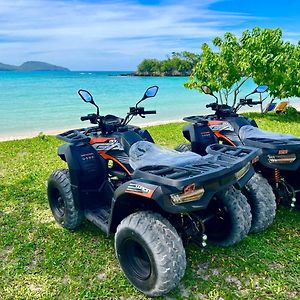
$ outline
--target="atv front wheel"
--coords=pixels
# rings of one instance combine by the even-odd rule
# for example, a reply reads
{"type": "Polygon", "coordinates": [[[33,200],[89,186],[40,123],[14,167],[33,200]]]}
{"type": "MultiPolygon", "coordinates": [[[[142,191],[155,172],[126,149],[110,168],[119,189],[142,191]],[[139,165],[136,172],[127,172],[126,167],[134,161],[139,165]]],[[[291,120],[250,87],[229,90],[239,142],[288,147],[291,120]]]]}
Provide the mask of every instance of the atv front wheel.
{"type": "Polygon", "coordinates": [[[182,242],[175,229],[168,221],[159,214],[147,211],[141,211],[132,214],[125,218],[118,226],[115,236],[115,250],[121,267],[129,281],[140,291],[149,296],[157,296],[165,294],[177,286],[184,274],[186,266],[186,260],[185,251],[182,242]]]}
{"type": "Polygon", "coordinates": [[[233,187],[231,187],[225,192],[218,192],[211,201],[205,213],[204,219],[205,233],[207,234],[208,240],[217,245],[227,247],[235,244],[241,241],[248,234],[251,227],[251,222],[252,218],[250,205],[248,204],[247,199],[241,192],[233,187]]]}
{"type": "Polygon", "coordinates": [[[252,218],[252,223],[250,231],[251,233],[255,233],[260,232],[264,230],[271,225],[275,217],[276,213],[276,198],[273,192],[272,188],[266,179],[259,174],[257,172],[249,181],[246,185],[244,191],[249,203],[251,208],[252,218]]]}
{"type": "Polygon", "coordinates": [[[74,229],[79,226],[82,222],[83,218],[83,213],[80,209],[76,207],[75,203],[71,189],[71,185],[70,180],[69,171],[65,169],[59,169],[51,174],[48,180],[48,187],[47,191],[49,204],[53,215],[56,221],[63,227],[69,229],[74,229]]]}

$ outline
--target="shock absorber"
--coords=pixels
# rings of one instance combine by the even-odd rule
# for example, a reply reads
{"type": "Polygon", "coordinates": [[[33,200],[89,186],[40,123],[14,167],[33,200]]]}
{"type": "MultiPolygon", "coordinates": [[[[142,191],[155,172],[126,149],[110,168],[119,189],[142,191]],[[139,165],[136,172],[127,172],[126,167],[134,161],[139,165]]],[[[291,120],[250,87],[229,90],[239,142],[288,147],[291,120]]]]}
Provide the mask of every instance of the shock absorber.
{"type": "Polygon", "coordinates": [[[278,188],[279,183],[281,179],[280,170],[278,169],[274,169],[273,178],[274,181],[276,185],[276,188],[278,188]]]}
{"type": "Polygon", "coordinates": [[[279,184],[281,184],[285,192],[285,193],[289,198],[291,200],[290,205],[293,209],[295,207],[296,199],[296,194],[294,188],[289,184],[284,181],[281,177],[280,170],[278,169],[274,169],[273,178],[274,181],[277,189],[279,188],[279,184]]]}

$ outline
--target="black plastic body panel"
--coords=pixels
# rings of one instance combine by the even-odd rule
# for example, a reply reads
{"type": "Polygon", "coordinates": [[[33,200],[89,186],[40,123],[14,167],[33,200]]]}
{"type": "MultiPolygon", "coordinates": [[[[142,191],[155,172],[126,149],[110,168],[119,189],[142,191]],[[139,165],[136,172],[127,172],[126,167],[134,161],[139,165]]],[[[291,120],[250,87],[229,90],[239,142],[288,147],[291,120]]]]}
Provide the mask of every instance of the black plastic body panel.
{"type": "Polygon", "coordinates": [[[206,150],[207,146],[211,145],[212,144],[217,143],[217,139],[213,132],[206,123],[193,123],[195,124],[190,124],[184,127],[183,132],[184,137],[191,142],[192,151],[203,156],[207,154],[206,150]]]}
{"type": "Polygon", "coordinates": [[[170,194],[182,192],[182,189],[172,186],[164,185],[157,183],[155,185],[155,181],[148,180],[144,178],[137,178],[125,183],[115,191],[115,203],[119,202],[124,197],[129,197],[132,195],[129,193],[125,193],[132,181],[133,182],[145,187],[156,187],[150,199],[146,199],[150,202],[151,200],[155,202],[164,212],[172,214],[182,213],[200,210],[205,209],[208,205],[211,199],[215,193],[221,190],[225,189],[230,186],[235,179],[234,176],[228,176],[228,177],[220,179],[220,181],[212,180],[214,181],[207,181],[205,188],[205,192],[203,196],[198,200],[176,205],[171,201],[170,194]]]}
{"type": "Polygon", "coordinates": [[[87,143],[78,143],[74,144],[67,144],[60,148],[59,155],[64,157],[68,165],[73,195],[76,202],[81,209],[90,208],[99,204],[98,201],[105,201],[106,197],[100,193],[106,190],[107,178],[107,168],[105,160],[101,157],[93,147],[87,143]]]}

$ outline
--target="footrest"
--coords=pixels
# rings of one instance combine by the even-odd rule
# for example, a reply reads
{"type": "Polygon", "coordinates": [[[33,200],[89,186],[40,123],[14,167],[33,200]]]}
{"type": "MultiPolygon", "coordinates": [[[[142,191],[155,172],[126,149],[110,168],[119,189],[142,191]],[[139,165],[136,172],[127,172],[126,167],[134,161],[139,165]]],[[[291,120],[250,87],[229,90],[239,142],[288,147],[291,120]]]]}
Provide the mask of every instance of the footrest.
{"type": "Polygon", "coordinates": [[[111,212],[111,208],[108,206],[107,206],[91,210],[89,209],[85,211],[85,216],[88,220],[94,224],[106,233],[108,233],[109,220],[111,212]]]}

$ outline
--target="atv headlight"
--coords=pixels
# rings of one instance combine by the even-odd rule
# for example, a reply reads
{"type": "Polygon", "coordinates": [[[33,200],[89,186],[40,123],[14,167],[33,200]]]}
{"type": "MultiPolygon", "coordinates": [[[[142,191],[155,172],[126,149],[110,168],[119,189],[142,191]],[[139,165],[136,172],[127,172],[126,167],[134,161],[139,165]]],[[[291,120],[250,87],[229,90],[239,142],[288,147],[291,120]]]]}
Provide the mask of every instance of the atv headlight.
{"type": "Polygon", "coordinates": [[[243,177],[244,177],[245,174],[249,171],[250,167],[251,164],[249,162],[248,164],[237,172],[235,174],[236,179],[239,180],[243,177]]]}
{"type": "Polygon", "coordinates": [[[278,155],[268,155],[268,159],[269,163],[286,164],[288,164],[294,162],[296,159],[296,154],[280,154],[278,155]]]}
{"type": "Polygon", "coordinates": [[[205,191],[203,187],[199,187],[201,188],[194,188],[191,192],[190,190],[182,192],[183,193],[175,193],[170,195],[170,197],[172,201],[175,205],[184,203],[198,200],[203,196],[205,191]]]}

